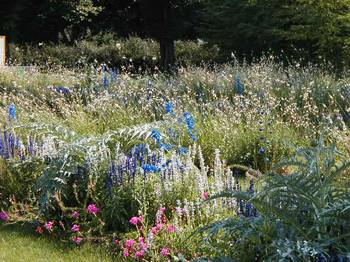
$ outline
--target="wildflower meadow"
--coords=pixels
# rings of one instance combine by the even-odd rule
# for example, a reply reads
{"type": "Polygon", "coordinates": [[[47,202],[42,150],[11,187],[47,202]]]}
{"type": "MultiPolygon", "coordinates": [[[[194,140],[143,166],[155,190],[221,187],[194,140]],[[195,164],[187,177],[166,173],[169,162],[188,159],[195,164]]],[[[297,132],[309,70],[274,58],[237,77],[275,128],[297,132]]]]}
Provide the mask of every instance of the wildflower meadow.
{"type": "Polygon", "coordinates": [[[350,79],[348,75],[336,76],[321,67],[292,65],[286,67],[269,57],[252,64],[236,63],[212,67],[182,67],[175,76],[157,72],[134,75],[109,66],[89,67],[78,70],[65,69],[39,70],[35,67],[7,67],[0,70],[0,109],[1,128],[0,141],[0,227],[9,230],[14,224],[23,226],[33,237],[57,242],[78,250],[90,245],[116,261],[350,261],[350,181],[349,177],[350,135],[350,79]]]}

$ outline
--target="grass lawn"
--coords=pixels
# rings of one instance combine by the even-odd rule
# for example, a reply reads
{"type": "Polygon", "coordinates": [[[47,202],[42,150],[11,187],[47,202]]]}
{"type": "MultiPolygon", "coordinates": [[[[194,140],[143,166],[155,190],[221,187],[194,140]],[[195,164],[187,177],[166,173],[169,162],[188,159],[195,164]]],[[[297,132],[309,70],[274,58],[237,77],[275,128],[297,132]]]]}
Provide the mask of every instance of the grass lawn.
{"type": "Polygon", "coordinates": [[[6,226],[0,226],[0,262],[34,262],[41,261],[45,262],[72,261],[76,262],[81,261],[112,261],[111,257],[97,247],[87,245],[77,248],[71,248],[66,246],[62,243],[49,239],[46,237],[42,237],[35,235],[26,228],[15,225],[8,225],[6,226]]]}

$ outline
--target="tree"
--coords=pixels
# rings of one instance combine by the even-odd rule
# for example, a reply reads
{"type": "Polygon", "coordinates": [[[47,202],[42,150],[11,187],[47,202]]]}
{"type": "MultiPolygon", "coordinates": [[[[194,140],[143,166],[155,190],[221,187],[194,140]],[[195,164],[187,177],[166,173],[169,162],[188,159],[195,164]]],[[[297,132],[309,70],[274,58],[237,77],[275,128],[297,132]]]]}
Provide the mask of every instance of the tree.
{"type": "Polygon", "coordinates": [[[209,41],[219,44],[226,53],[234,51],[246,55],[256,56],[267,50],[273,50],[277,51],[284,50],[291,54],[291,45],[308,51],[310,58],[316,59],[319,55],[338,65],[340,61],[344,61],[350,54],[349,46],[350,42],[350,0],[235,0],[204,0],[203,5],[202,20],[199,27],[199,32],[209,41]]]}
{"type": "Polygon", "coordinates": [[[189,28],[193,27],[196,9],[198,3],[194,1],[184,0],[138,0],[139,16],[144,27],[144,34],[153,38],[160,42],[160,46],[161,68],[165,71],[170,71],[174,69],[175,63],[175,46],[174,41],[187,35],[188,37],[189,28]]]}

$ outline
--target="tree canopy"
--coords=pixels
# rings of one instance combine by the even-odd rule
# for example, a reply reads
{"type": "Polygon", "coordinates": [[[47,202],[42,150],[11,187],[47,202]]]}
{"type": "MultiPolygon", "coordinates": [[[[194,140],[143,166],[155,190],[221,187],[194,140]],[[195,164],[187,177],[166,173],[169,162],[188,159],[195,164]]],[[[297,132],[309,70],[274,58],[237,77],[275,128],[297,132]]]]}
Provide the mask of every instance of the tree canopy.
{"type": "Polygon", "coordinates": [[[333,62],[337,63],[346,61],[350,54],[350,0],[199,0],[123,0],[119,1],[107,0],[14,0],[3,3],[0,12],[0,34],[7,34],[11,41],[20,43],[46,41],[56,42],[61,41],[68,43],[80,38],[88,31],[96,33],[108,31],[113,32],[122,37],[133,35],[144,37],[150,37],[160,42],[163,67],[174,63],[174,39],[194,39],[199,38],[219,46],[224,56],[233,52],[240,55],[255,57],[266,51],[279,51],[284,50],[286,54],[291,53],[297,48],[303,49],[312,58],[321,57],[333,62]]]}

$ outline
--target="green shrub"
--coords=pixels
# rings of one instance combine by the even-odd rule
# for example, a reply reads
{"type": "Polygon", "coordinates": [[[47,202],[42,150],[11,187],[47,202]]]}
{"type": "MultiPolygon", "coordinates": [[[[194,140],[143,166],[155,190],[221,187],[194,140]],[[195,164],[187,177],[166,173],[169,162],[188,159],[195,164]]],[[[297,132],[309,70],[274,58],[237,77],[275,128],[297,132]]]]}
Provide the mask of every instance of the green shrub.
{"type": "Polygon", "coordinates": [[[343,257],[348,257],[350,244],[348,236],[350,232],[349,224],[350,208],[350,193],[347,185],[339,182],[338,178],[350,167],[350,163],[346,157],[337,151],[334,146],[326,146],[321,143],[314,148],[298,149],[295,155],[290,161],[282,162],[277,168],[288,168],[291,174],[272,173],[261,180],[262,188],[258,193],[249,192],[225,192],[216,197],[232,197],[246,201],[254,206],[259,212],[259,216],[236,217],[214,223],[203,229],[204,231],[208,230],[210,237],[214,237],[212,245],[217,248],[218,256],[228,256],[243,261],[265,260],[270,261],[308,261],[316,259],[327,258],[331,259],[343,257]],[[217,246],[215,242],[216,237],[220,237],[224,241],[217,246]]]}

